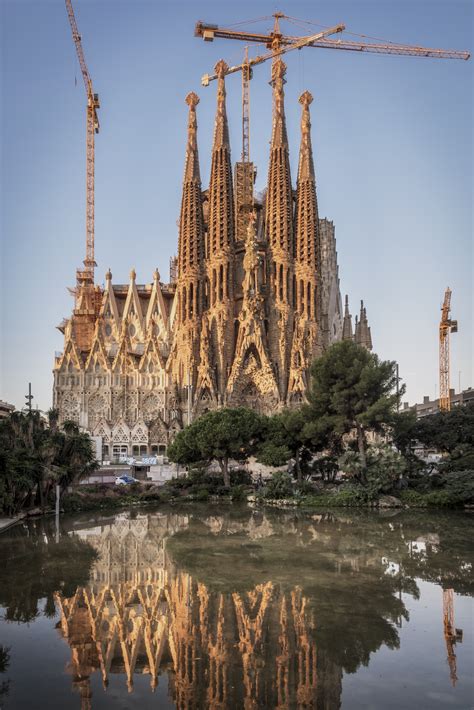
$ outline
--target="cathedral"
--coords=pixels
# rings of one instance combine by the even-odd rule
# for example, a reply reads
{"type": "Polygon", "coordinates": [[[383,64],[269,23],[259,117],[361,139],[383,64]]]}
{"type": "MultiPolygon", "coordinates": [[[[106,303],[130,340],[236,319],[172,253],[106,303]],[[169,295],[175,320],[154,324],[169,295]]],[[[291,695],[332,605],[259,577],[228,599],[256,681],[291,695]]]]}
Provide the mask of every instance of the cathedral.
{"type": "Polygon", "coordinates": [[[217,96],[209,188],[202,189],[197,137],[197,94],[187,95],[188,123],[177,257],[171,259],[169,282],[164,282],[156,269],[150,283],[139,284],[132,268],[128,284],[114,284],[111,271],[106,272],[104,288],[96,285],[88,270],[78,272],[73,313],[58,326],[64,337],[64,351],[55,358],[53,400],[62,420],[73,420],[102,441],[102,458],[162,454],[177,431],[204,412],[220,406],[248,406],[268,415],[304,401],[310,365],[330,344],[341,339],[352,339],[370,349],[371,336],[363,303],[353,331],[347,296],[343,313],[340,291],[334,223],[319,216],[311,139],[310,106],[313,98],[307,90],[300,97],[301,131],[296,190],[292,184],[284,103],[285,63],[277,57],[272,68],[273,114],[267,186],[258,198],[254,193],[255,168],[249,161],[232,164],[226,108],[225,62],[216,64],[217,96]]]}

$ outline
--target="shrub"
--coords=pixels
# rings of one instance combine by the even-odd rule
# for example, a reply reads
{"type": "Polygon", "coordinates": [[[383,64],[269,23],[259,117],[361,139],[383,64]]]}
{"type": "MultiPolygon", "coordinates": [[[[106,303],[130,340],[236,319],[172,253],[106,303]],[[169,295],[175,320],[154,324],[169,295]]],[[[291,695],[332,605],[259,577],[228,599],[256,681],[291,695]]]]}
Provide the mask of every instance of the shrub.
{"type": "Polygon", "coordinates": [[[402,502],[410,506],[419,507],[426,507],[427,505],[426,495],[424,495],[417,490],[409,489],[400,492],[399,497],[402,502]]]}
{"type": "MultiPolygon", "coordinates": [[[[388,445],[377,445],[368,448],[367,453],[366,485],[364,486],[365,496],[368,501],[375,501],[383,493],[388,493],[392,491],[395,484],[403,474],[406,468],[405,462],[402,456],[388,445]]],[[[342,470],[355,479],[359,478],[362,468],[362,463],[360,455],[353,451],[347,451],[339,460],[339,464],[342,470]]]]}
{"type": "Polygon", "coordinates": [[[365,490],[361,487],[350,484],[341,487],[332,493],[326,491],[319,495],[315,495],[307,501],[312,505],[320,507],[359,507],[367,503],[367,496],[365,490]]]}
{"type": "Polygon", "coordinates": [[[286,472],[279,471],[272,473],[272,477],[263,490],[263,496],[268,499],[281,499],[288,498],[293,496],[293,488],[291,475],[286,472]]]}
{"type": "Polygon", "coordinates": [[[203,502],[208,501],[210,496],[209,491],[205,488],[201,488],[193,494],[193,498],[197,501],[203,502]]]}
{"type": "Polygon", "coordinates": [[[246,485],[236,485],[231,490],[231,500],[234,502],[241,502],[247,499],[246,489],[246,485]]]}
{"type": "Polygon", "coordinates": [[[296,484],[295,489],[300,495],[307,495],[313,493],[315,490],[315,486],[310,482],[312,481],[303,481],[300,483],[296,484]]]}
{"type": "Polygon", "coordinates": [[[252,476],[250,472],[245,469],[233,469],[230,474],[231,486],[249,485],[253,484],[252,483],[252,476]]]}

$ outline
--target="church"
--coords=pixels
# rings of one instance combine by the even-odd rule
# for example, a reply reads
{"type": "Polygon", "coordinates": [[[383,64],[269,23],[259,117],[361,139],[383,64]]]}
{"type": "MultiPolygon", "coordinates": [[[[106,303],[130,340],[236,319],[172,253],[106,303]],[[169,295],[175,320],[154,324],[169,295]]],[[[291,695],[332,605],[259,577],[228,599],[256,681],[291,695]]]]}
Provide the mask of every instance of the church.
{"type": "Polygon", "coordinates": [[[156,269],[149,283],[139,283],[132,268],[128,284],[114,284],[111,271],[106,272],[104,288],[97,285],[87,271],[78,271],[73,314],[58,326],[64,337],[64,351],[54,358],[53,406],[59,410],[61,420],[75,420],[82,428],[103,441],[103,458],[162,454],[177,431],[204,412],[221,406],[247,406],[267,415],[304,402],[311,362],[336,340],[352,339],[371,350],[371,335],[363,302],[353,331],[347,296],[344,308],[341,300],[334,223],[319,216],[311,137],[311,95],[307,90],[300,96],[301,130],[296,190],[292,184],[284,103],[285,63],[277,57],[272,68],[273,115],[267,187],[259,196],[254,194],[255,167],[249,162],[232,163],[226,107],[225,74],[228,66],[221,60],[216,66],[217,98],[209,187],[202,189],[197,134],[198,95],[191,93],[187,95],[188,122],[177,257],[171,258],[169,282],[164,282],[156,269]]]}

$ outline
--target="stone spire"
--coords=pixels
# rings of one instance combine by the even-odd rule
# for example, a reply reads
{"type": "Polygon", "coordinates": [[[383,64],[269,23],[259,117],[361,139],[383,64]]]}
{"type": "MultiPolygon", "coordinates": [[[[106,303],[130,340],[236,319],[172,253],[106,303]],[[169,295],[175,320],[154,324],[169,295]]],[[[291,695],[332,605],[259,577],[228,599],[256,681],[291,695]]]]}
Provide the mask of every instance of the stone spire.
{"type": "Polygon", "coordinates": [[[284,87],[286,67],[281,58],[277,58],[272,65],[273,118],[266,203],[266,237],[269,249],[270,265],[271,304],[269,315],[269,347],[279,387],[280,399],[285,402],[288,387],[289,363],[292,344],[293,324],[293,314],[295,306],[295,277],[293,269],[294,236],[293,227],[293,195],[290,170],[288,141],[286,127],[284,107],[284,87]]]}
{"type": "Polygon", "coordinates": [[[188,132],[181,208],[179,228],[178,265],[180,279],[192,272],[196,274],[202,266],[204,233],[201,191],[201,183],[197,142],[197,130],[196,107],[199,102],[199,97],[191,91],[186,98],[186,102],[189,107],[188,124],[188,132]]]}
{"type": "Polygon", "coordinates": [[[234,345],[234,318],[233,307],[234,285],[234,205],[230,143],[226,110],[225,74],[228,67],[221,59],[214,68],[217,75],[217,106],[214,130],[209,191],[208,234],[206,249],[206,295],[205,299],[213,353],[210,364],[213,369],[220,402],[224,399],[227,378],[230,371],[234,345]]]}
{"type": "Polygon", "coordinates": [[[297,183],[295,238],[295,259],[296,263],[307,266],[310,271],[315,272],[318,265],[319,235],[319,221],[314,167],[311,140],[311,127],[309,107],[313,100],[311,93],[306,91],[300,96],[299,101],[302,106],[301,127],[301,139],[297,183]]]}
{"type": "Polygon", "coordinates": [[[178,263],[178,286],[176,294],[177,305],[174,318],[175,328],[175,337],[173,345],[172,374],[174,382],[179,392],[190,383],[194,388],[199,357],[199,343],[200,321],[202,310],[204,239],[204,225],[197,139],[196,107],[199,102],[198,96],[192,92],[186,96],[186,102],[189,108],[186,154],[179,228],[178,263]]]}
{"type": "Polygon", "coordinates": [[[348,294],[345,297],[345,304],[343,325],[342,336],[342,340],[353,340],[352,321],[352,317],[349,311],[349,305],[348,294]]]}
{"type": "Polygon", "coordinates": [[[360,313],[359,318],[356,317],[355,331],[354,338],[355,342],[369,350],[372,350],[372,345],[371,330],[368,324],[366,309],[362,300],[361,301],[360,313]]]}
{"type": "Polygon", "coordinates": [[[274,61],[272,68],[273,104],[273,118],[268,179],[268,189],[266,205],[266,221],[268,238],[271,248],[278,250],[285,254],[290,255],[292,251],[293,229],[293,205],[288,142],[284,106],[284,89],[286,65],[280,58],[274,61]]]}
{"type": "Polygon", "coordinates": [[[221,254],[222,250],[228,251],[232,248],[234,237],[234,213],[231,158],[228,126],[226,110],[225,72],[228,67],[224,61],[220,60],[215,67],[215,71],[218,76],[217,89],[217,105],[214,132],[209,192],[209,255],[221,254]]]}

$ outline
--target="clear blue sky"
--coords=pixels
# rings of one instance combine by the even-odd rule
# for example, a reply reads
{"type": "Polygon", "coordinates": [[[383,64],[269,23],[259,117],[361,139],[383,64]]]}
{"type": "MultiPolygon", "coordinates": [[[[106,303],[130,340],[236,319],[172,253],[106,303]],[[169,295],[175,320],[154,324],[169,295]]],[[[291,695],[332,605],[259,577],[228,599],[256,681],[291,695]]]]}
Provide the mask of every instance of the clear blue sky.
{"type": "MultiPolygon", "coordinates": [[[[452,337],[452,383],[457,387],[460,370],[463,388],[473,384],[472,294],[472,60],[465,62],[306,49],[287,56],[286,107],[294,180],[299,146],[299,94],[306,88],[313,93],[312,119],[320,214],[335,221],[342,293],[349,293],[354,315],[361,297],[366,303],[375,349],[384,358],[397,359],[411,402],[434,392],[437,381],[439,309],[446,285],[453,289],[453,316],[459,320],[459,333],[452,337]]],[[[194,23],[200,19],[224,25],[272,14],[277,8],[292,16],[330,25],[343,21],[351,31],[403,43],[472,50],[473,3],[469,0],[312,2],[293,0],[281,5],[261,0],[251,2],[75,0],[76,15],[90,72],[102,104],[96,154],[96,257],[100,282],[109,266],[115,282],[127,282],[130,268],[135,266],[139,283],[150,282],[156,265],[166,280],[170,255],[175,254],[185,142],[186,115],[185,94],[192,89],[200,95],[198,134],[203,184],[207,183],[216,87],[202,88],[199,80],[222,56],[230,63],[241,61],[243,46],[224,40],[206,43],[193,37],[194,23]]],[[[30,379],[36,404],[46,410],[51,404],[53,354],[62,348],[62,336],[54,327],[71,312],[72,300],[67,291],[84,256],[85,210],[85,97],[63,0],[2,0],[1,11],[2,36],[1,331],[2,340],[0,397],[21,406],[30,379]]],[[[271,93],[268,64],[256,69],[252,86],[251,150],[258,167],[257,190],[265,187],[271,120],[271,93]]],[[[236,74],[228,79],[228,106],[234,160],[240,156],[240,81],[236,74]]],[[[305,34],[303,28],[282,24],[287,33],[305,34]]],[[[267,20],[253,28],[269,28],[267,20]]]]}

